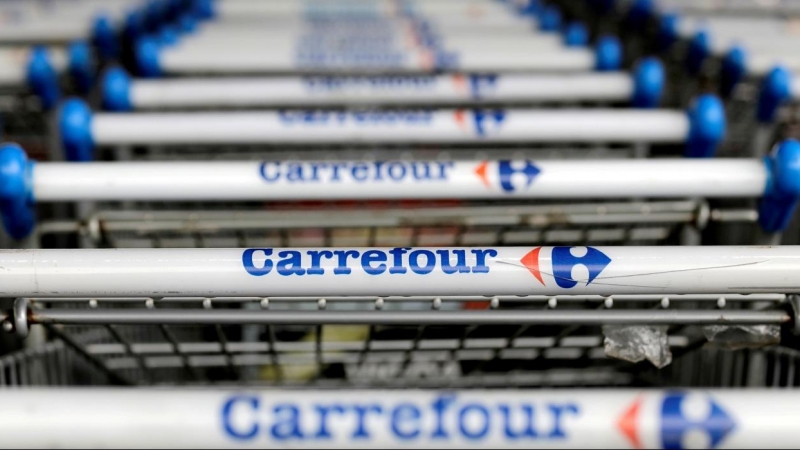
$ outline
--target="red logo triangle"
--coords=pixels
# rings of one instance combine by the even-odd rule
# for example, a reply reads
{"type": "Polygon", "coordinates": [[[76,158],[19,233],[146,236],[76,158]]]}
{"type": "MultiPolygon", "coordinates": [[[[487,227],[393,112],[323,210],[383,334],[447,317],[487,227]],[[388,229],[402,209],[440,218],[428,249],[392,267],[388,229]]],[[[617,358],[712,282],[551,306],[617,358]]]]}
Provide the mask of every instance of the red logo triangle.
{"type": "Polygon", "coordinates": [[[529,252],[521,258],[520,262],[524,265],[539,282],[543,285],[545,284],[542,277],[541,273],[539,269],[539,255],[542,247],[537,247],[529,252]]]}
{"type": "Polygon", "coordinates": [[[488,189],[490,186],[487,176],[488,161],[481,162],[476,168],[474,172],[481,180],[488,189]]]}
{"type": "Polygon", "coordinates": [[[642,449],[643,447],[639,438],[638,431],[638,418],[642,400],[639,398],[632,404],[620,418],[617,424],[618,428],[627,438],[633,447],[637,449],[642,449]]]}

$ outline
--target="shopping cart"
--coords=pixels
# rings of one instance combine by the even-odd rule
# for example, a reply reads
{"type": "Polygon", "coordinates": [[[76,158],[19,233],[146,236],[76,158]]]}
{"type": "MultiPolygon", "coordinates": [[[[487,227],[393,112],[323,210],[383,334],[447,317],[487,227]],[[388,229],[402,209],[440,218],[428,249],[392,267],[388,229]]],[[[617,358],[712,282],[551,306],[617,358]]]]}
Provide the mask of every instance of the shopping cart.
{"type": "MultiPolygon", "coordinates": [[[[207,383],[266,386],[446,388],[532,386],[666,386],[684,381],[670,378],[669,369],[655,375],[650,366],[665,367],[674,359],[712,354],[720,357],[702,364],[732,386],[755,381],[761,372],[765,347],[793,343],[797,285],[792,280],[798,264],[797,247],[452,247],[180,249],[20,250],[0,252],[4,295],[18,298],[4,323],[4,329],[24,335],[42,325],[55,341],[0,360],[5,384],[49,384],[28,370],[38,365],[53,369],[38,371],[71,377],[70,370],[87,370],[97,375],[83,378],[98,384],[166,385],[207,383]],[[477,310],[462,305],[488,301],[490,308],[477,310]],[[67,361],[80,362],[77,369],[69,368],[67,361]],[[736,348],[750,348],[751,352],[731,352],[736,348]]],[[[704,379],[680,370],[690,386],[704,379]]]]}

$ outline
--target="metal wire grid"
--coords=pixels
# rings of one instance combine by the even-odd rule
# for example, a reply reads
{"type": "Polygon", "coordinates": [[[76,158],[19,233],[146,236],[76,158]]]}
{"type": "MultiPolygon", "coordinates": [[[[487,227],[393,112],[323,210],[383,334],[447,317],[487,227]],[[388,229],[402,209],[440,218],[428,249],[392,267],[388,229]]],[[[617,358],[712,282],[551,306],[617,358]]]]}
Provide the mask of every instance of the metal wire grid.
{"type": "MultiPolygon", "coordinates": [[[[211,384],[315,386],[450,387],[525,386],[605,386],[675,382],[672,378],[655,382],[647,363],[634,364],[606,357],[603,326],[624,327],[640,324],[670,327],[667,343],[674,353],[689,352],[705,341],[702,325],[725,323],[726,329],[756,330],[791,325],[791,315],[783,309],[788,297],[778,294],[753,295],[597,296],[397,297],[265,298],[205,298],[27,299],[5,325],[6,329],[25,329],[29,324],[42,323],[56,340],[47,346],[63,344],[99,375],[91,380],[100,384],[211,384]]],[[[51,357],[54,348],[46,347],[0,360],[4,367],[26,370],[30,364],[45,364],[46,372],[59,376],[71,367],[51,357]]],[[[33,378],[31,384],[51,381],[33,378]]]]}
{"type": "Polygon", "coordinates": [[[695,233],[709,222],[751,224],[757,220],[756,212],[749,209],[710,209],[704,201],[681,200],[677,201],[640,201],[589,203],[538,202],[533,205],[525,203],[439,201],[435,202],[362,202],[266,204],[251,205],[251,209],[241,209],[239,205],[227,205],[228,209],[218,205],[188,204],[179,209],[171,205],[160,205],[169,209],[150,209],[157,205],[128,205],[132,209],[115,211],[99,206],[83,220],[56,220],[43,222],[38,229],[39,236],[81,236],[93,247],[132,248],[155,248],[284,246],[295,247],[498,245],[518,245],[538,243],[641,245],[685,241],[684,233],[695,233]]]}

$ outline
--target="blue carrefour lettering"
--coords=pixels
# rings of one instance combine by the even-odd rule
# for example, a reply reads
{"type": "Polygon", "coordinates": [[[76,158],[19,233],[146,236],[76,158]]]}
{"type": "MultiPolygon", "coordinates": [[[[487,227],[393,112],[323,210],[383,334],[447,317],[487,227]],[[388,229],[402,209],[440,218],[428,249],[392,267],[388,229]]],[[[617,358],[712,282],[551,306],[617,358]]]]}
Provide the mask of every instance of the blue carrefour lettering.
{"type": "MultiPolygon", "coordinates": [[[[440,394],[430,402],[416,403],[413,396],[396,403],[378,397],[372,402],[342,399],[329,403],[281,401],[273,405],[268,405],[268,398],[254,395],[233,395],[222,404],[221,413],[222,429],[227,436],[238,441],[251,441],[258,436],[280,443],[291,441],[295,443],[350,439],[369,442],[376,438],[393,438],[403,442],[423,442],[477,440],[495,436],[517,444],[539,440],[563,440],[569,438],[572,421],[565,419],[578,417],[582,410],[573,402],[533,404],[525,401],[524,396],[512,404],[506,401],[494,402],[480,396],[463,403],[456,394],[440,394]],[[537,423],[549,425],[537,429],[537,423]],[[543,416],[536,422],[537,413],[543,416]]],[[[663,407],[665,445],[675,449],[686,430],[695,429],[707,430],[711,435],[713,445],[717,445],[732,428],[734,423],[715,405],[707,421],[688,422],[675,407],[682,401],[668,398],[663,407]]]]}
{"type": "Polygon", "coordinates": [[[359,125],[392,124],[401,123],[412,125],[429,125],[433,118],[433,112],[429,110],[383,110],[349,111],[305,110],[278,110],[278,119],[282,124],[291,125],[305,124],[310,125],[324,125],[331,124],[340,125],[348,123],[359,125]]]}
{"type": "Polygon", "coordinates": [[[304,438],[301,428],[301,411],[298,406],[290,404],[279,404],[274,407],[273,412],[275,418],[275,422],[270,430],[272,437],[280,441],[284,441],[290,439],[296,439],[300,440],[304,438]]]}
{"type": "Polygon", "coordinates": [[[489,412],[485,406],[473,403],[464,406],[460,411],[458,417],[459,428],[462,435],[471,439],[480,439],[486,437],[491,425],[489,412]]]}
{"type": "Polygon", "coordinates": [[[365,272],[371,275],[380,275],[386,271],[386,266],[385,262],[389,259],[385,252],[374,250],[368,250],[362,255],[362,260],[365,272]],[[381,263],[376,266],[372,265],[376,263],[381,263]]]}
{"type": "Polygon", "coordinates": [[[334,183],[352,181],[360,183],[365,182],[390,182],[394,183],[409,182],[444,182],[450,179],[455,163],[451,161],[382,161],[362,162],[358,161],[346,162],[325,162],[267,161],[261,163],[259,169],[260,176],[267,183],[285,182],[290,184],[317,183],[334,183]]]}
{"type": "Polygon", "coordinates": [[[289,250],[287,251],[282,251],[278,253],[278,257],[282,258],[277,265],[277,270],[279,274],[285,276],[296,275],[300,276],[305,275],[306,271],[303,267],[302,262],[302,256],[299,251],[289,250]]]}
{"type": "Polygon", "coordinates": [[[259,409],[260,403],[259,398],[255,396],[240,395],[232,397],[223,404],[222,411],[222,423],[225,433],[229,436],[239,440],[248,440],[254,438],[259,432],[259,427],[258,422],[254,419],[250,426],[240,427],[234,425],[233,420],[235,408],[240,405],[247,410],[255,412],[259,409]]]}
{"type": "Polygon", "coordinates": [[[436,264],[436,257],[433,252],[426,250],[414,250],[409,255],[409,261],[411,270],[415,273],[420,274],[427,274],[432,272],[436,264]],[[424,257],[425,261],[424,265],[420,265],[420,257],[424,257]]]}
{"type": "Polygon", "coordinates": [[[563,420],[566,414],[569,413],[576,416],[579,412],[577,405],[568,404],[564,405],[551,404],[547,406],[552,415],[554,424],[552,429],[548,436],[550,439],[562,439],[567,437],[563,427],[563,420]]]}
{"type": "Polygon", "coordinates": [[[273,267],[273,262],[268,257],[273,254],[273,249],[248,249],[243,252],[242,259],[245,269],[250,275],[257,276],[262,276],[270,273],[273,267]],[[262,267],[256,267],[254,260],[254,256],[256,252],[262,252],[266,258],[262,267]]]}
{"type": "Polygon", "coordinates": [[[312,91],[323,92],[336,91],[346,89],[353,89],[366,88],[391,90],[408,89],[428,89],[436,85],[438,77],[430,75],[378,75],[374,76],[309,76],[302,79],[303,84],[312,91]]]}
{"type": "Polygon", "coordinates": [[[379,405],[355,405],[353,408],[357,417],[357,423],[356,428],[352,435],[353,439],[367,439],[371,436],[366,425],[367,415],[371,413],[378,414],[383,414],[383,408],[379,405]]]}
{"type": "Polygon", "coordinates": [[[410,440],[419,437],[420,433],[420,420],[421,414],[420,410],[416,405],[409,403],[402,403],[392,410],[391,421],[391,428],[394,435],[403,440],[410,440]]]}
{"type": "Polygon", "coordinates": [[[520,423],[512,420],[512,408],[506,404],[500,404],[498,407],[504,419],[505,425],[504,432],[506,437],[512,440],[518,440],[524,438],[535,438],[538,436],[534,427],[534,408],[529,405],[522,405],[521,408],[525,416],[523,423],[525,428],[521,431],[515,431],[512,427],[512,423],[520,423]]]}
{"type": "Polygon", "coordinates": [[[490,273],[489,258],[498,257],[498,250],[489,248],[454,249],[413,249],[409,247],[397,247],[386,250],[380,249],[358,250],[354,249],[316,250],[280,250],[274,260],[275,248],[256,248],[243,250],[242,263],[247,273],[254,276],[262,276],[272,273],[274,267],[276,273],[281,276],[325,275],[327,267],[335,275],[351,275],[355,268],[369,275],[396,274],[405,274],[410,272],[417,275],[426,275],[439,272],[447,275],[477,273],[490,273]],[[473,265],[468,264],[467,259],[468,250],[472,255],[473,265]]]}

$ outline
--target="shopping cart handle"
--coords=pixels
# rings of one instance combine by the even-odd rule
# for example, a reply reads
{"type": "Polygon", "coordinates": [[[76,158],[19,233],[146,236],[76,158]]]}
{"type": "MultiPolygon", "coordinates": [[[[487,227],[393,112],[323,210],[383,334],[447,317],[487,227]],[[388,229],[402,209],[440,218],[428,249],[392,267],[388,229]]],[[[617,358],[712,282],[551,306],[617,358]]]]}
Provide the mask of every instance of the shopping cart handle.
{"type": "Polygon", "coordinates": [[[762,82],[760,89],[757,107],[757,118],[760,123],[774,123],[779,107],[791,97],[791,72],[782,66],[777,66],[771,70],[762,82]]]}
{"type": "Polygon", "coordinates": [[[759,205],[759,223],[766,232],[779,232],[785,230],[793,217],[800,195],[800,142],[794,139],[789,139],[778,145],[773,155],[767,157],[767,162],[770,166],[771,178],[768,182],[766,192],[759,205]]]}
{"type": "Polygon", "coordinates": [[[31,51],[27,67],[27,83],[32,92],[41,100],[42,106],[46,109],[50,109],[56,105],[60,98],[61,93],[58,76],[52,64],[48,50],[42,46],[36,46],[31,51]]]}
{"type": "Polygon", "coordinates": [[[727,52],[723,58],[720,71],[720,86],[723,97],[730,97],[736,87],[746,75],[746,70],[747,54],[744,48],[740,46],[735,46],[727,52]]]}
{"type": "Polygon", "coordinates": [[[76,41],[70,44],[68,50],[68,70],[71,78],[74,82],[78,91],[82,94],[87,94],[91,89],[95,81],[95,76],[96,62],[92,51],[88,43],[82,40],[76,41]]]}
{"type": "Polygon", "coordinates": [[[711,38],[707,30],[699,30],[692,38],[689,43],[685,63],[685,67],[688,72],[694,75],[698,75],[706,58],[711,54],[711,38]]]}
{"type": "Polygon", "coordinates": [[[98,50],[99,56],[103,59],[115,59],[119,57],[120,51],[118,40],[116,34],[116,30],[112,21],[107,15],[101,14],[94,19],[91,37],[93,46],[98,50]]]}

